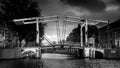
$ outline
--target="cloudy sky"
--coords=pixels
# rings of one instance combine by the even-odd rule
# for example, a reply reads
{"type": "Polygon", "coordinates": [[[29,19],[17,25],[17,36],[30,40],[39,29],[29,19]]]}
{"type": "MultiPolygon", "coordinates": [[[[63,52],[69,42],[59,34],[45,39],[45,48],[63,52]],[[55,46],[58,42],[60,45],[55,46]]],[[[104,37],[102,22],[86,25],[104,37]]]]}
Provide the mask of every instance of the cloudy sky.
{"type": "MultiPolygon", "coordinates": [[[[120,19],[120,0],[37,0],[39,3],[40,9],[42,9],[42,16],[51,16],[55,15],[64,16],[77,16],[85,18],[95,19],[104,20],[110,20],[108,21],[113,22],[119,19],[120,19]]],[[[55,30],[56,31],[55,23],[48,23],[48,27],[46,29],[46,34],[50,40],[55,41],[53,40],[57,40],[56,34],[55,30]]],[[[68,35],[72,28],[77,26],[73,24],[69,25],[71,24],[67,25],[67,33],[68,35]]]]}

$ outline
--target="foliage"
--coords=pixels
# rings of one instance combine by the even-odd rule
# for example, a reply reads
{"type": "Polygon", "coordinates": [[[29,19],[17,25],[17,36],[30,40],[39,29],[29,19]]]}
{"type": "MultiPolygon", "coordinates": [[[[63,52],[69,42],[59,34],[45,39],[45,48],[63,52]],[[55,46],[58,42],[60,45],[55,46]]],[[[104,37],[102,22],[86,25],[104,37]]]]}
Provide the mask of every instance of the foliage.
{"type": "Polygon", "coordinates": [[[39,14],[38,6],[37,2],[30,0],[3,0],[0,2],[4,5],[2,6],[1,7],[2,11],[4,12],[4,16],[6,16],[5,19],[15,19],[18,18],[16,19],[21,18],[32,17],[40,15],[39,14]]]}
{"type": "MultiPolygon", "coordinates": [[[[41,13],[41,9],[39,9],[39,5],[37,1],[33,0],[0,0],[0,16],[1,14],[0,19],[0,24],[4,25],[2,26],[7,26],[7,28],[14,30],[15,30],[20,33],[18,34],[21,35],[21,39],[25,38],[27,40],[33,40],[31,41],[35,40],[36,34],[37,33],[35,27],[36,29],[35,25],[36,26],[35,24],[26,25],[22,25],[18,26],[19,25],[14,24],[13,19],[17,19],[24,18],[34,17],[41,16],[40,11],[41,13]],[[30,38],[31,37],[33,38],[30,38]]],[[[40,28],[40,36],[41,38],[44,34],[44,30],[45,26],[44,24],[39,24],[40,28]]]]}
{"type": "Polygon", "coordinates": [[[77,42],[80,41],[80,27],[82,26],[78,25],[78,27],[72,30],[72,31],[67,38],[67,41],[77,42]]]}
{"type": "MultiPolygon", "coordinates": [[[[72,30],[72,31],[67,38],[67,41],[78,42],[80,42],[80,35],[81,31],[80,30],[81,26],[79,24],[78,27],[72,30]]],[[[94,36],[96,39],[98,34],[97,33],[98,28],[96,26],[92,25],[88,25],[88,38],[89,38],[94,36]]],[[[85,34],[85,28],[83,27],[82,31],[83,29],[83,40],[85,40],[85,36],[84,38],[85,34]]]]}

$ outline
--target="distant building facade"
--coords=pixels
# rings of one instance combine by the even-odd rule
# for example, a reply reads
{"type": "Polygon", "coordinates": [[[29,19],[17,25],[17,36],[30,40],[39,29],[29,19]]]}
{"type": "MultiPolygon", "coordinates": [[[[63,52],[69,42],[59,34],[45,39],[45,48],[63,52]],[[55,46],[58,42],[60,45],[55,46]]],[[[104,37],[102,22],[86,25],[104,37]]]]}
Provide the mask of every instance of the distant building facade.
{"type": "Polygon", "coordinates": [[[116,49],[120,48],[120,20],[117,21],[112,23],[111,23],[99,29],[99,32],[98,35],[99,33],[98,38],[99,42],[98,45],[103,48],[118,48],[116,49]]]}

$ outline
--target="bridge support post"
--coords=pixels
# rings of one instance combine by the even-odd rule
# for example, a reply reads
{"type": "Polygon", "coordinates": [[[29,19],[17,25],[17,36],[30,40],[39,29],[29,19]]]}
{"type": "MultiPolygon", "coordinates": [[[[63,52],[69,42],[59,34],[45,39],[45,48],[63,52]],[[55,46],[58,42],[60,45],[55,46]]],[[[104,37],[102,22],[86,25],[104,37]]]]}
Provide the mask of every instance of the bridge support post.
{"type": "Polygon", "coordinates": [[[40,37],[39,26],[39,22],[37,17],[36,22],[36,28],[37,32],[36,41],[36,46],[37,44],[39,51],[38,49],[39,53],[39,58],[41,58],[41,50],[40,41],[40,37]]]}
{"type": "Polygon", "coordinates": [[[80,41],[81,44],[81,48],[83,45],[83,37],[82,39],[83,35],[82,30],[82,25],[80,29],[81,35],[80,34],[81,38],[80,36],[81,39],[81,43],[80,41]]]}
{"type": "Polygon", "coordinates": [[[81,39],[81,43],[80,41],[81,45],[82,48],[83,44],[83,33],[82,28],[83,28],[85,24],[83,23],[81,26],[80,30],[81,34],[80,32],[81,36],[80,34],[81,38],[80,36],[81,39]]]}
{"type": "Polygon", "coordinates": [[[40,41],[39,36],[39,22],[37,18],[36,21],[36,26],[37,34],[36,38],[36,42],[39,46],[39,39],[40,41]]]}
{"type": "Polygon", "coordinates": [[[85,19],[85,23],[82,24],[80,30],[81,34],[80,32],[81,36],[80,34],[81,42],[81,46],[83,46],[83,33],[82,29],[85,25],[85,45],[88,46],[88,34],[87,36],[88,32],[88,21],[86,20],[85,19]]]}
{"type": "Polygon", "coordinates": [[[85,44],[88,48],[88,23],[87,22],[89,21],[85,20],[85,44]]]}
{"type": "Polygon", "coordinates": [[[41,58],[41,47],[39,45],[38,49],[39,47],[39,58],[41,58]]]}

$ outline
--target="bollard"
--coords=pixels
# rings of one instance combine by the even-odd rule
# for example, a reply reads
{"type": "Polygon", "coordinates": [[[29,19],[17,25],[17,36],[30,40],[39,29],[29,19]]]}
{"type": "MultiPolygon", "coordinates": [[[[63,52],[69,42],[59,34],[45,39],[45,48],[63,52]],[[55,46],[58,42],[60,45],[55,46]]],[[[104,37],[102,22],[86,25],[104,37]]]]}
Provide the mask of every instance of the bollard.
{"type": "Polygon", "coordinates": [[[39,47],[39,59],[41,59],[41,47],[39,45],[38,49],[39,47]]]}

